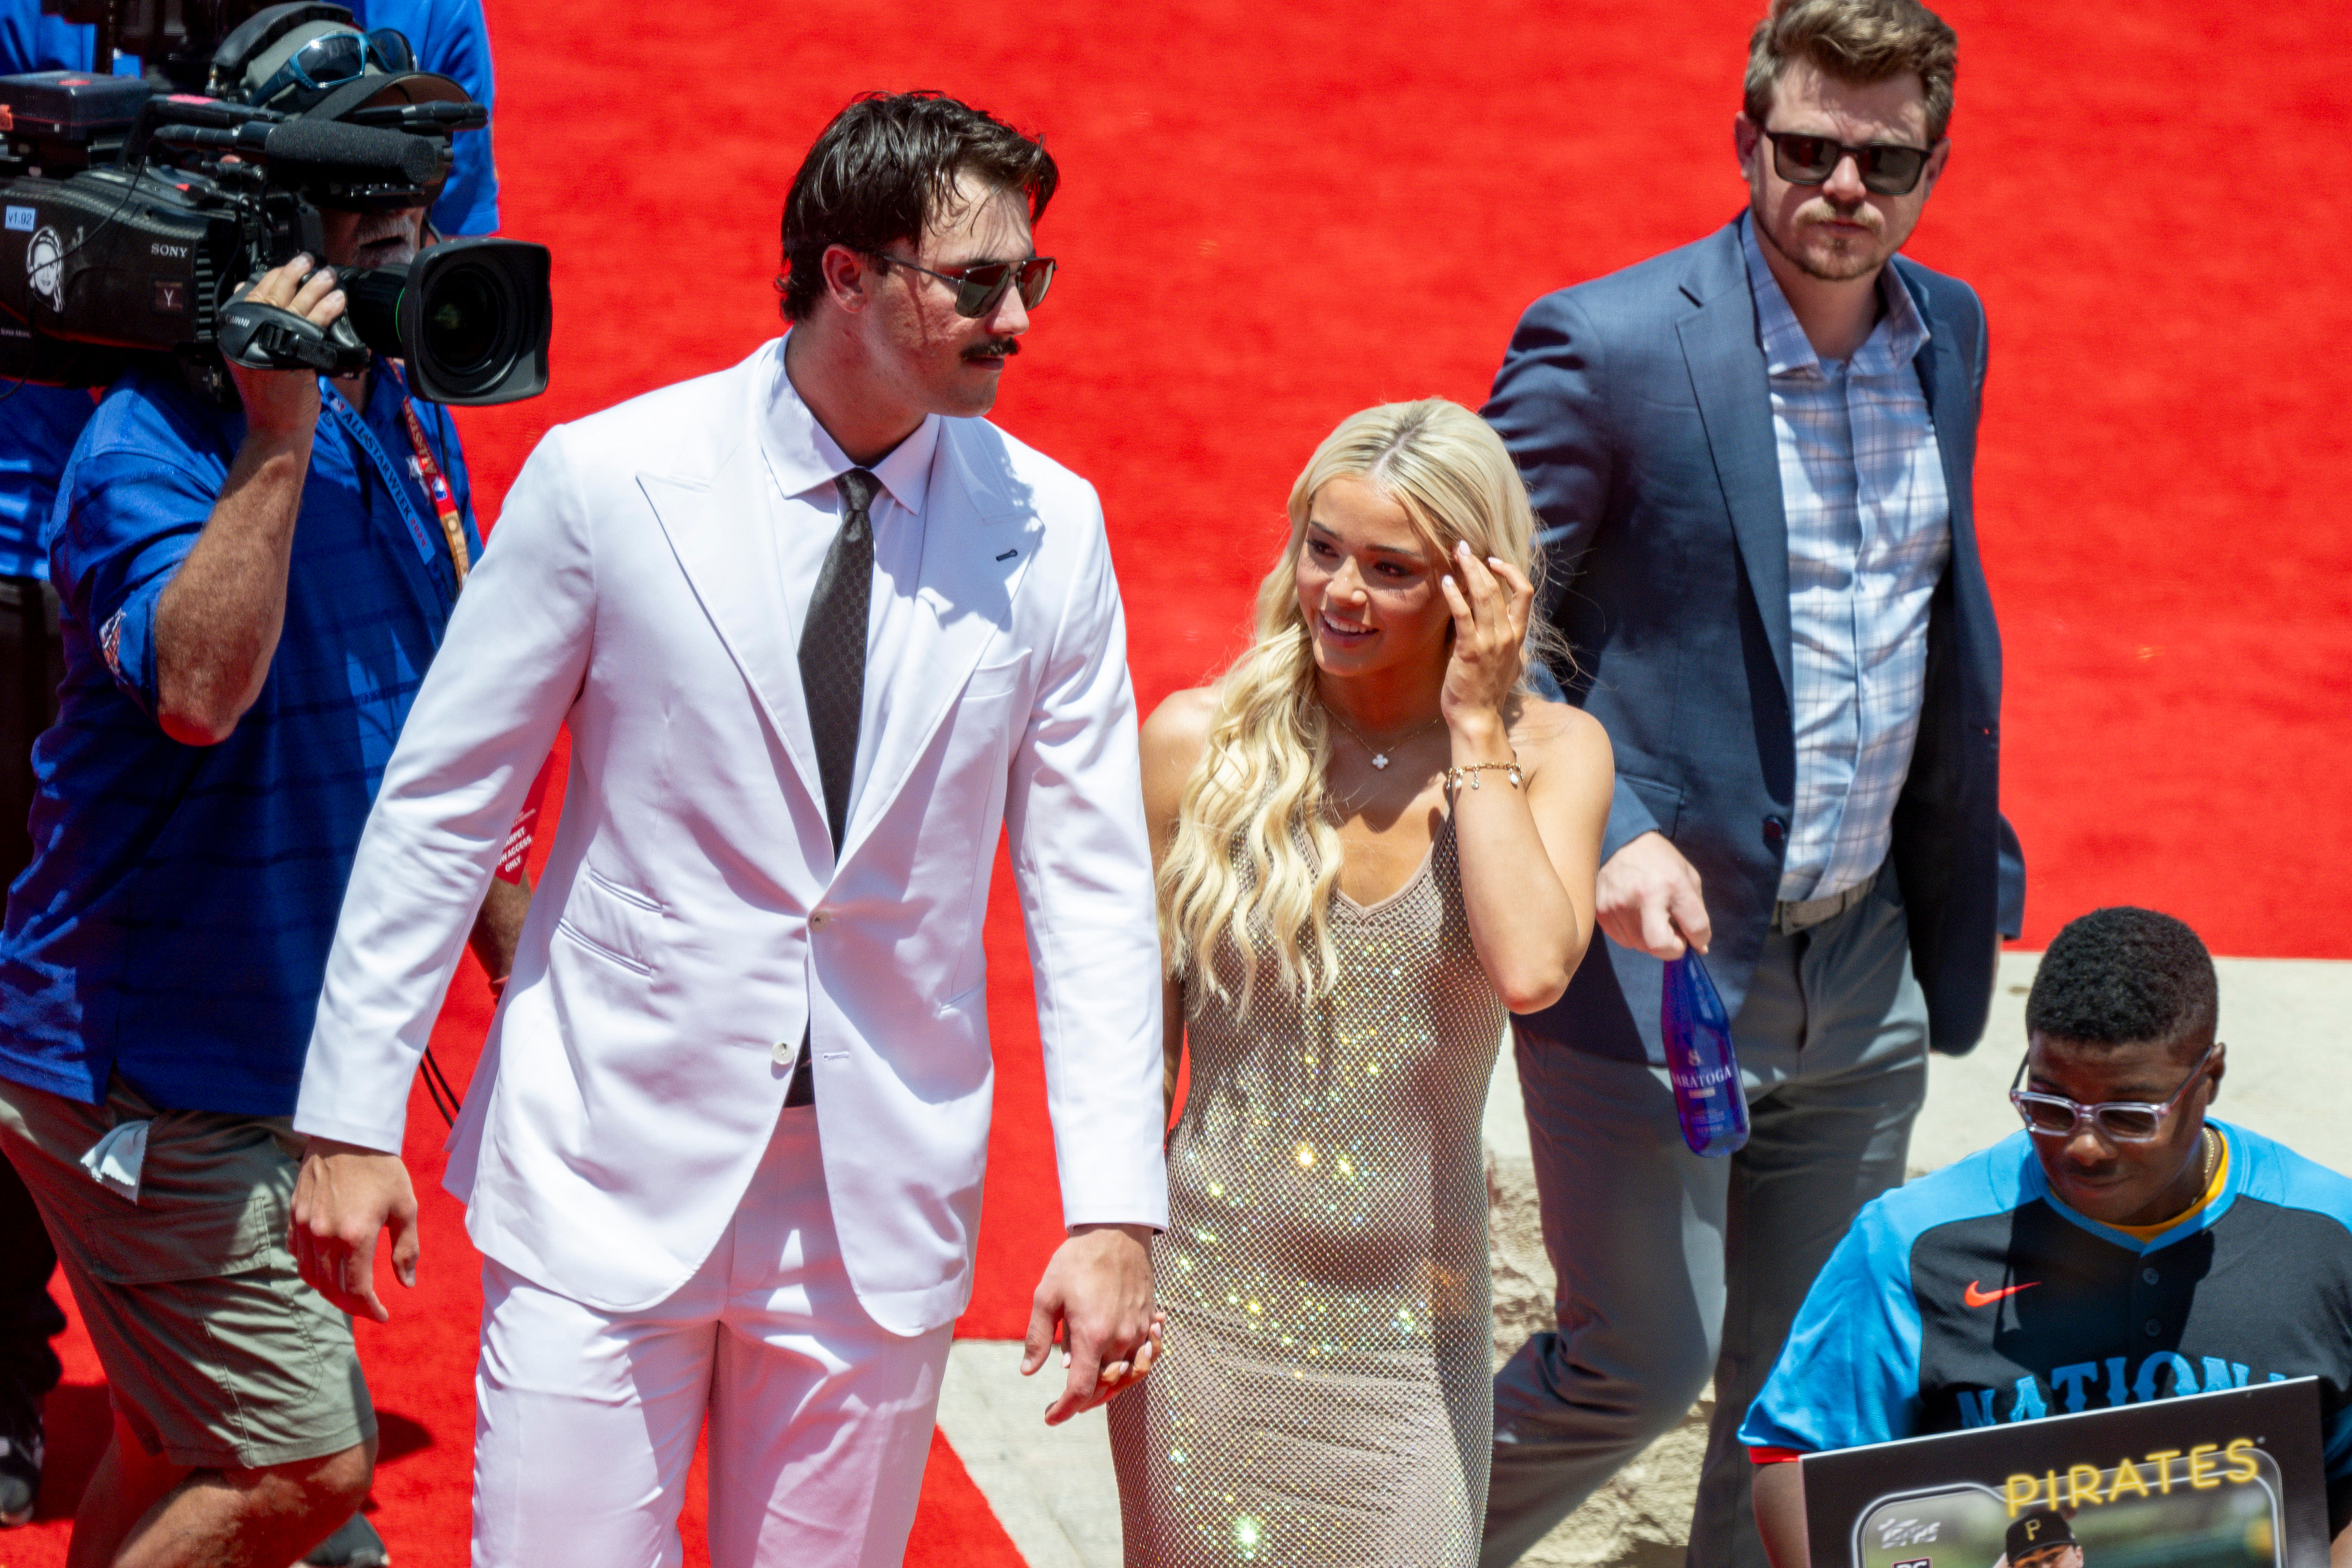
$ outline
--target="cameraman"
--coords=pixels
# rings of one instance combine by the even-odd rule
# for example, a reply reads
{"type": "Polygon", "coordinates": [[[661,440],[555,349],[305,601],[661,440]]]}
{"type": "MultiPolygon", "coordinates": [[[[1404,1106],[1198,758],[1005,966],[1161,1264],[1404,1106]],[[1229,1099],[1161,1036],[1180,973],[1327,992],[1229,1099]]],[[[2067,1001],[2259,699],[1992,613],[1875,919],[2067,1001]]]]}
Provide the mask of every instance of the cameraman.
{"type": "MultiPolygon", "coordinates": [[[[108,392],[73,452],[47,536],[67,653],[58,722],[37,744],[33,865],[14,891],[0,943],[0,1148],[21,1172],[55,1240],[112,1389],[115,1430],[76,1517],[75,1560],[247,1563],[284,1568],[350,1517],[369,1486],[376,1427],[347,1319],[299,1281],[284,1240],[299,1145],[289,1126],[326,956],[354,849],[383,768],[478,545],[462,455],[445,410],[410,402],[396,367],[376,358],[363,373],[331,383],[308,372],[232,370],[242,412],[224,413],[161,364],[132,371],[108,392]]],[[[324,267],[302,256],[259,277],[250,297],[327,326],[344,311],[334,269],[409,260],[422,238],[422,205],[394,212],[326,212],[324,267]]],[[[500,883],[485,904],[473,945],[494,978],[507,973],[526,894],[500,883]]],[[[403,1275],[414,1252],[413,1207],[394,1255],[403,1275]]]]}
{"type": "MultiPolygon", "coordinates": [[[[57,608],[40,537],[68,458],[96,402],[89,391],[0,383],[0,888],[14,881],[32,857],[26,824],[33,796],[32,744],[56,715],[56,691],[64,671],[57,608]]],[[[0,1530],[29,1521],[39,1490],[43,1454],[41,1400],[58,1381],[60,1367],[48,1342],[65,1324],[47,1289],[56,1258],[31,1199],[8,1162],[0,1157],[0,1530]]],[[[479,0],[352,0],[357,26],[400,30],[412,43],[422,69],[454,78],[471,99],[488,109],[495,99],[489,40],[479,0]]],[[[41,13],[40,0],[0,0],[0,74],[92,69],[93,29],[41,13]]],[[[499,187],[488,130],[456,136],[450,176],[430,210],[434,228],[446,235],[488,235],[499,228],[499,187]]],[[[341,1568],[362,1568],[386,1557],[367,1519],[357,1514],[307,1562],[341,1568]]],[[[139,61],[119,56],[115,74],[137,71],[139,61]]]]}

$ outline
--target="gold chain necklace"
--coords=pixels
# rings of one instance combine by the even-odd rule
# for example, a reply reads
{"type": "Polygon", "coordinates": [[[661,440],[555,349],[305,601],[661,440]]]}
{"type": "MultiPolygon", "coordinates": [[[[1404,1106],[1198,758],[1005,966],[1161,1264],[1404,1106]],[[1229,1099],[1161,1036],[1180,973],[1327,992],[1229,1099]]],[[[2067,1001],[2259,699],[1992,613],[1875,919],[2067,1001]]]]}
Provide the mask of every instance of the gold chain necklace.
{"type": "Polygon", "coordinates": [[[1443,713],[1395,740],[1387,748],[1377,747],[1327,705],[1320,705],[1327,716],[1360,743],[1371,755],[1370,759],[1376,769],[1387,769],[1392,761],[1388,754],[1443,722],[1443,713]]]}

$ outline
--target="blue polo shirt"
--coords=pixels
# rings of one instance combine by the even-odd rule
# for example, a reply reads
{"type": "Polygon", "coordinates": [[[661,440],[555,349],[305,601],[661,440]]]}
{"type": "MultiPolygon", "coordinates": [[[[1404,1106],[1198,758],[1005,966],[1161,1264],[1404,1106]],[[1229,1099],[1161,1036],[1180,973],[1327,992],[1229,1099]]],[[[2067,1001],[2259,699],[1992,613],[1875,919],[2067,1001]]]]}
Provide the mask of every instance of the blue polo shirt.
{"type": "MultiPolygon", "coordinates": [[[[58,720],[35,745],[34,861],[11,889],[0,940],[0,1076],[95,1103],[114,1070],[159,1106],[260,1116],[290,1114],[348,873],[383,768],[455,604],[455,575],[433,504],[416,479],[397,385],[379,362],[363,423],[404,493],[405,509],[325,396],[294,537],[284,627],[260,695],[228,738],[209,748],[175,743],[158,726],[155,619],[161,596],[204,528],[244,435],[244,419],[198,400],[165,371],[136,370],[109,392],[73,451],[47,534],[51,579],[61,595],[66,669],[58,720]]],[[[415,405],[461,506],[469,552],[479,552],[463,458],[446,410],[415,405]]]]}

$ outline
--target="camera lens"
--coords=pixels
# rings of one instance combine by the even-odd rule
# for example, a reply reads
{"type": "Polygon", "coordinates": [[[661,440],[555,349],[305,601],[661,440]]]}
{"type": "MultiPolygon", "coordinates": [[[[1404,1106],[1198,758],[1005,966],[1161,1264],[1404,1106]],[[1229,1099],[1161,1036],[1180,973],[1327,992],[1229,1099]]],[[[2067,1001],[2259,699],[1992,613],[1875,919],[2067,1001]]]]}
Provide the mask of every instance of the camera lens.
{"type": "Polygon", "coordinates": [[[479,269],[467,268],[444,281],[425,308],[425,349],[452,374],[462,377],[478,370],[491,355],[500,337],[499,303],[489,279],[479,269]]]}
{"type": "Polygon", "coordinates": [[[475,238],[441,242],[424,250],[413,263],[372,269],[356,269],[343,276],[352,322],[362,340],[379,353],[405,361],[415,394],[428,401],[464,404],[499,404],[539,394],[547,385],[547,350],[552,325],[546,248],[523,242],[475,238]]]}
{"type": "Polygon", "coordinates": [[[436,379],[469,393],[486,390],[506,376],[520,346],[514,292],[503,275],[494,267],[467,260],[435,272],[418,303],[422,359],[433,368],[436,379]]]}

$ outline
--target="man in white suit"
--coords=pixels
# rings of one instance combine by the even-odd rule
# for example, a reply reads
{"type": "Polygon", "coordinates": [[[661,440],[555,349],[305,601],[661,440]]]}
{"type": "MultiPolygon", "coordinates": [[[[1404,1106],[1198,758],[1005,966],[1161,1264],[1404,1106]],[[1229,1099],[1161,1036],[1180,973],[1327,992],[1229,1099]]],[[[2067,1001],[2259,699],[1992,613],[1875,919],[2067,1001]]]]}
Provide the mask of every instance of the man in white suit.
{"type": "Polygon", "coordinates": [[[856,101],[823,133],[795,178],[784,216],[786,335],[740,364],[550,432],[520,475],[386,773],[341,912],[294,1124],[310,1137],[292,1226],[307,1278],[350,1310],[382,1320],[371,1255],[388,1223],[395,1274],[414,1282],[416,1206],[398,1154],[408,1083],[507,827],[560,724],[572,737],[562,822],[451,1148],[448,1177],[485,1260],[474,1521],[476,1563],[675,1564],[676,1520],[698,1429],[709,1417],[711,1557],[719,1567],[897,1563],[910,1529],[952,1322],[968,1300],[991,1102],[982,926],[999,821],[1008,829],[1031,944],[1067,1236],[1037,1287],[1025,1370],[1063,1341],[1067,1378],[1046,1419],[1066,1419],[1149,1369],[1151,1229],[1163,1224],[1158,948],[1121,611],[1093,488],[982,420],[1054,269],[1031,237],[1057,177],[1043,147],[962,104],[925,93],[856,101]]]}

